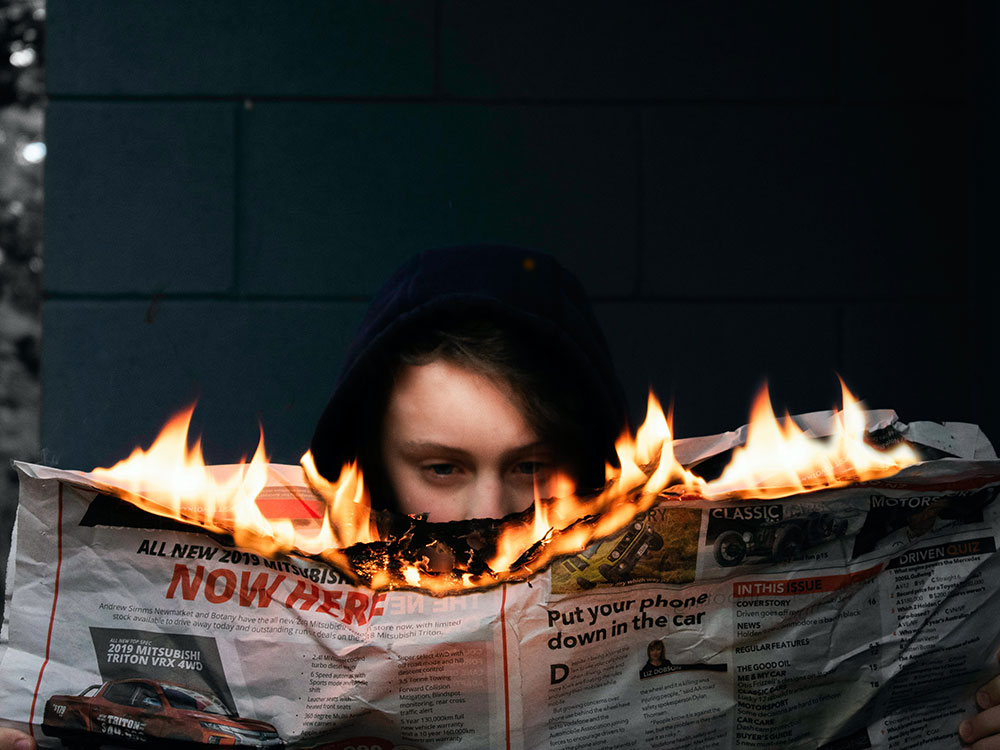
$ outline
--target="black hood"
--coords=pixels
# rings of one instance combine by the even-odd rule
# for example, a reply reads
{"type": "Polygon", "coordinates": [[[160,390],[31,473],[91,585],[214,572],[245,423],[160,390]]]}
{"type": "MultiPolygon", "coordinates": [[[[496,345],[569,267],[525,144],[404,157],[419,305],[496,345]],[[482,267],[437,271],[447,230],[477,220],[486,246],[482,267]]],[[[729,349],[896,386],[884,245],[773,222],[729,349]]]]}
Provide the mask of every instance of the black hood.
{"type": "Polygon", "coordinates": [[[615,374],[607,344],[586,295],[576,278],[549,256],[532,251],[502,246],[482,245],[432,250],[419,254],[397,270],[377,292],[349,349],[333,394],[316,427],[310,448],[320,474],[335,481],[344,463],[358,457],[365,430],[373,421],[373,410],[382,408],[387,375],[394,368],[398,351],[413,328],[463,316],[483,315],[511,326],[515,331],[544,344],[545,349],[565,358],[565,371],[577,380],[586,433],[586,462],[593,470],[587,473],[590,483],[602,481],[605,460],[615,463],[614,441],[625,425],[627,411],[621,386],[615,374]]]}

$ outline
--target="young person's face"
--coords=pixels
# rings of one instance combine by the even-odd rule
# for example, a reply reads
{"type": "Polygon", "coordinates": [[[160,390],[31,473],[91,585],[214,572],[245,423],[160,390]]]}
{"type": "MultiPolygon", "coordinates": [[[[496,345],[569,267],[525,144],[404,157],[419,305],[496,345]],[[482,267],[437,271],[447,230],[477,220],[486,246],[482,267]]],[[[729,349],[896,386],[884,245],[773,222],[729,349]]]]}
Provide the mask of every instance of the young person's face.
{"type": "Polygon", "coordinates": [[[382,453],[386,471],[402,513],[429,513],[429,520],[439,522],[478,517],[498,518],[527,508],[533,503],[535,483],[547,481],[553,467],[551,452],[528,423],[505,383],[441,359],[425,365],[408,365],[401,368],[390,393],[383,424],[382,453]]]}
{"type": "Polygon", "coordinates": [[[660,665],[662,662],[664,654],[664,648],[661,642],[650,646],[648,650],[648,655],[650,662],[656,665],[660,665]]]}

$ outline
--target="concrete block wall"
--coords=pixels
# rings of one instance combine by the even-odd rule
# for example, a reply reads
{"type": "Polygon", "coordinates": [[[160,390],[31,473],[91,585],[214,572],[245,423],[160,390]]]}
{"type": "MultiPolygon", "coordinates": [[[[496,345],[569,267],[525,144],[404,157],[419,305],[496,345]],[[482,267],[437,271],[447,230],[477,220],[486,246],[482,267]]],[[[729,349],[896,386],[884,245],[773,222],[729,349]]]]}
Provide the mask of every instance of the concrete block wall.
{"type": "Polygon", "coordinates": [[[974,322],[984,293],[974,277],[985,251],[971,222],[971,188],[980,174],[971,126],[980,96],[972,54],[984,44],[972,4],[925,0],[877,5],[859,0],[663,2],[487,2],[483,0],[169,2],[49,0],[49,86],[42,441],[45,461],[75,469],[107,464],[153,436],[167,416],[196,397],[209,460],[230,461],[253,450],[260,418],[274,459],[293,463],[302,454],[368,296],[399,261],[428,246],[496,240],[549,250],[580,276],[595,301],[637,415],[650,385],[675,405],[678,435],[704,434],[742,425],[757,385],[768,376],[776,404],[801,412],[837,403],[836,371],[874,407],[895,407],[905,419],[960,419],[1000,428],[981,343],[996,336],[974,322]]]}

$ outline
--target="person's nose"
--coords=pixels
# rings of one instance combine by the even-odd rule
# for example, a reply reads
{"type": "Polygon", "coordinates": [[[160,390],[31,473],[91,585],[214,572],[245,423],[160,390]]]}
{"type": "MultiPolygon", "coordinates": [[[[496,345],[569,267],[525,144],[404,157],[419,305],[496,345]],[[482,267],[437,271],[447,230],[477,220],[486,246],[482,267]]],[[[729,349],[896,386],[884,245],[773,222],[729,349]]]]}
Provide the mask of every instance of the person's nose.
{"type": "Polygon", "coordinates": [[[516,500],[501,478],[490,472],[486,472],[477,476],[475,482],[470,488],[470,495],[467,504],[468,517],[491,518],[500,518],[519,509],[516,500]]]}

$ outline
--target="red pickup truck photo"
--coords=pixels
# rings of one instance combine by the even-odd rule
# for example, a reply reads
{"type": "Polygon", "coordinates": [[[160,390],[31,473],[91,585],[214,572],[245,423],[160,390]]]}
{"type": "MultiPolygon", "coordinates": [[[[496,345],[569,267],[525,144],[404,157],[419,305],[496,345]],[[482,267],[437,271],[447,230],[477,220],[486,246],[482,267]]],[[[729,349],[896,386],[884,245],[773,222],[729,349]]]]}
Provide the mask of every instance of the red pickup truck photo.
{"type": "Polygon", "coordinates": [[[46,735],[60,738],[68,748],[94,748],[104,743],[129,746],[163,746],[176,747],[177,743],[190,742],[199,745],[224,745],[261,748],[284,748],[284,743],[273,725],[262,721],[240,717],[229,710],[214,696],[173,683],[144,679],[124,679],[91,686],[78,695],[52,695],[46,703],[42,728],[46,735]]]}

